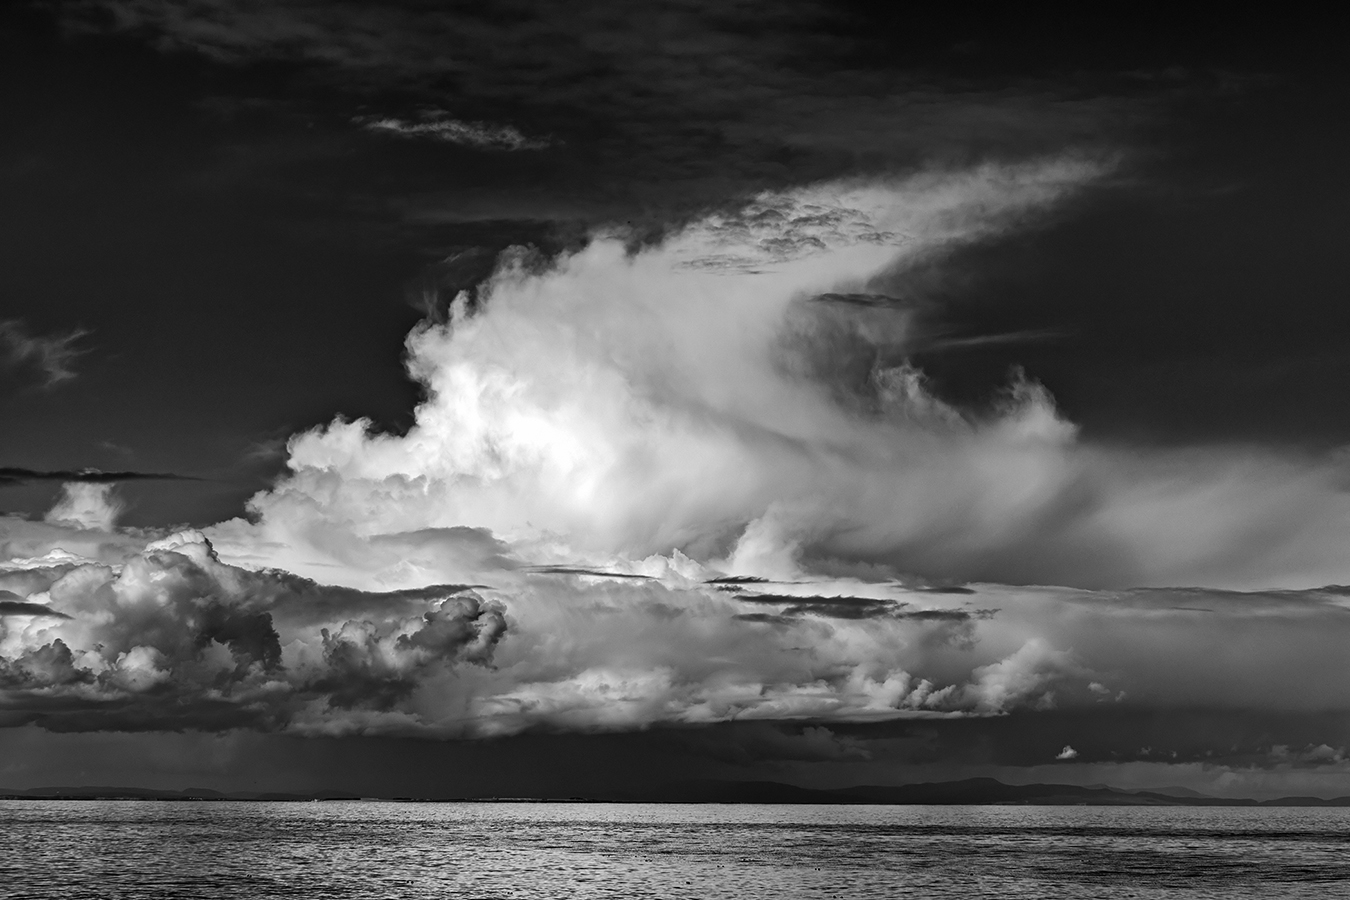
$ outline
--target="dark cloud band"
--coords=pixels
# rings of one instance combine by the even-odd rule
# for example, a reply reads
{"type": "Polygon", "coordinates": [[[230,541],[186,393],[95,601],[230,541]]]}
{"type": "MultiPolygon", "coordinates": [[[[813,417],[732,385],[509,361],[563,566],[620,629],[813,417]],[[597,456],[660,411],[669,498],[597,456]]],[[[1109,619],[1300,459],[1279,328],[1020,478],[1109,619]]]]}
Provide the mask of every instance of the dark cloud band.
{"type": "Polygon", "coordinates": [[[187,481],[200,481],[198,477],[172,473],[152,473],[132,471],[117,471],[107,472],[95,469],[69,470],[38,470],[15,467],[0,467],[0,487],[36,482],[50,482],[108,484],[127,481],[164,480],[187,481]]]}

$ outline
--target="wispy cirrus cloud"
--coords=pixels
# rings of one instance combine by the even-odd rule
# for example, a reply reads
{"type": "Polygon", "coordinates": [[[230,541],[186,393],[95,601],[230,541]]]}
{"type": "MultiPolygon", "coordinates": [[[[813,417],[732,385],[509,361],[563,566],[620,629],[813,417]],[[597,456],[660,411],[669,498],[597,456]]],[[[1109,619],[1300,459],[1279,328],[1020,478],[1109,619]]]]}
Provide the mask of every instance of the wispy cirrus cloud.
{"type": "Polygon", "coordinates": [[[415,120],[386,116],[381,117],[369,116],[357,117],[354,121],[366,130],[406,138],[425,138],[485,150],[515,151],[537,149],[549,146],[549,141],[529,138],[514,126],[457,120],[440,114],[430,114],[415,120]]]}
{"type": "Polygon", "coordinates": [[[0,321],[0,370],[18,384],[50,389],[73,380],[77,376],[75,362],[88,351],[78,343],[91,332],[80,328],[45,335],[33,333],[24,321],[15,319],[0,321]]]}
{"type": "MultiPolygon", "coordinates": [[[[306,73],[296,82],[300,97],[322,84],[327,99],[315,105],[330,110],[333,96],[347,98],[362,127],[387,134],[506,152],[550,146],[550,178],[522,180],[518,169],[466,173],[463,181],[440,169],[406,194],[408,217],[420,221],[544,220],[625,221],[641,214],[657,230],[710,208],[734,206],[764,190],[849,174],[903,170],[932,159],[968,158],[995,144],[1002,159],[1021,159],[1071,146],[1098,150],[1117,146],[1154,100],[1142,100],[1133,82],[1113,89],[1095,76],[1072,89],[1033,78],[995,79],[970,73],[954,93],[838,5],[807,1],[766,9],[732,4],[661,2],[644,16],[615,16],[609,4],[527,5],[498,10],[408,2],[371,5],[284,0],[262,6],[237,0],[200,0],[188,5],[157,0],[90,0],[63,8],[64,20],[73,30],[133,34],[166,51],[191,51],[231,67],[281,61],[306,73]],[[417,109],[454,110],[453,115],[406,113],[417,109]],[[387,108],[372,107],[372,92],[388,100],[387,108]]],[[[516,165],[528,165],[530,154],[512,153],[516,165]]]]}

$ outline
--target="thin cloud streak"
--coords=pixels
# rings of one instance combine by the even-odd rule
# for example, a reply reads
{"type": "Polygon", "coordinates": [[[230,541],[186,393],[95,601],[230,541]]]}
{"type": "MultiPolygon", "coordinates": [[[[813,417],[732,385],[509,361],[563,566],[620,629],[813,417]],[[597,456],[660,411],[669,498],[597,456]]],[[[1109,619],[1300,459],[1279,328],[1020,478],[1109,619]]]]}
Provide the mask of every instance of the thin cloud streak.
{"type": "Polygon", "coordinates": [[[359,117],[355,120],[364,130],[407,138],[430,138],[449,143],[490,150],[514,151],[539,149],[549,146],[549,142],[530,139],[513,126],[476,122],[467,122],[449,118],[427,117],[420,121],[413,121],[388,116],[384,117],[359,117]]]}
{"type": "Polygon", "coordinates": [[[127,481],[160,480],[197,481],[196,477],[173,473],[151,473],[135,471],[104,471],[92,468],[77,470],[38,470],[19,467],[0,467],[0,487],[37,482],[113,483],[127,481]]]}
{"type": "Polygon", "coordinates": [[[414,178],[400,204],[414,223],[516,220],[597,223],[651,215],[645,226],[657,231],[711,208],[735,205],[762,190],[846,175],[909,170],[926,160],[981,158],[992,144],[1005,159],[1024,159],[1070,147],[1116,150],[1157,98],[1141,99],[1133,77],[1107,90],[1092,76],[1079,89],[1029,78],[967,78],[955,93],[922,68],[900,65],[884,37],[863,31],[847,10],[812,1],[765,8],[722,4],[658,3],[648,16],[616,16],[606,3],[521,7],[499,12],[407,2],[372,8],[294,0],[259,6],[234,0],[201,0],[188,7],[159,0],[96,0],[62,10],[71,31],[132,34],[168,52],[190,51],[230,67],[279,62],[304,73],[293,80],[301,96],[323,86],[316,110],[330,110],[334,95],[348,98],[359,121],[401,137],[493,143],[497,150],[527,149],[548,142],[550,178],[539,179],[535,154],[514,152],[486,182],[473,170],[465,180],[439,169],[419,186],[414,178]]]}

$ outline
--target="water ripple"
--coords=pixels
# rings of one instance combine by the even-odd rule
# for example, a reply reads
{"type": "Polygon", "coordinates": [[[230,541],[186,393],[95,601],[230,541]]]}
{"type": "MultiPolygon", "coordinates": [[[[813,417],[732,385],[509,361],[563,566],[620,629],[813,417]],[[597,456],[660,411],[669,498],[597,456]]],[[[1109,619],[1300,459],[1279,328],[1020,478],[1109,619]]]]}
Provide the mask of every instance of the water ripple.
{"type": "Polygon", "coordinates": [[[663,898],[982,898],[1205,898],[1350,896],[1350,809],[669,805],[336,802],[288,803],[105,801],[0,801],[0,828],[6,847],[0,858],[0,897],[129,898],[663,898]]]}

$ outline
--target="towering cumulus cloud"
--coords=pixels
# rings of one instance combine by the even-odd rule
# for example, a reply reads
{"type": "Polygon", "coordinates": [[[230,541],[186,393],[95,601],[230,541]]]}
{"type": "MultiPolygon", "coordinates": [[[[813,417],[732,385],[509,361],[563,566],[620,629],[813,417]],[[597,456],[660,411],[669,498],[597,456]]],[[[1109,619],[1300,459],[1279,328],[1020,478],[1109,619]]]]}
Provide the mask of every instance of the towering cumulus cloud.
{"type": "Polygon", "coordinates": [[[959,411],[933,396],[908,358],[919,336],[907,275],[920,262],[930,268],[951,248],[1023,226],[1098,174],[1100,168],[1078,159],[1018,167],[989,167],[883,185],[827,186],[762,198],[736,213],[707,217],[655,247],[629,252],[619,238],[600,237],[580,252],[549,261],[509,255],[472,304],[462,296],[446,325],[421,328],[408,337],[409,369],[429,394],[407,436],[371,435],[366,422],[339,422],[291,441],[290,476],[255,503],[265,537],[281,547],[267,561],[321,576],[339,565],[342,576],[371,587],[409,586],[427,578],[474,578],[475,546],[437,529],[483,527],[533,561],[616,564],[677,551],[732,574],[786,577],[805,571],[866,571],[868,566],[930,578],[1105,586],[1195,584],[1228,587],[1313,586],[1350,579],[1342,550],[1350,537],[1350,508],[1340,467],[1235,450],[1145,452],[1083,443],[1037,382],[1018,377],[990,409],[959,411]]]}
{"type": "Polygon", "coordinates": [[[464,526],[484,527],[534,560],[616,563],[679,552],[739,574],[788,574],[804,555],[888,564],[910,571],[946,562],[930,544],[936,535],[966,562],[1003,543],[1071,480],[1072,427],[1058,419],[1048,397],[1032,382],[1013,383],[1000,409],[969,417],[928,395],[920,373],[904,362],[915,310],[904,298],[905,269],[964,243],[1001,232],[1080,186],[1097,171],[1085,161],[1056,161],[1017,168],[991,167],[888,185],[828,186],[762,198],[736,213],[709,217],[651,248],[630,252],[619,237],[599,237],[582,251],[553,261],[509,257],[479,293],[477,310],[458,299],[448,325],[422,328],[409,337],[410,370],[430,394],[407,436],[371,436],[365,422],[340,422],[292,441],[289,478],[254,503],[270,538],[383,583],[402,584],[410,576],[406,535],[464,526]]]}
{"type": "Polygon", "coordinates": [[[1350,580],[1350,508],[1336,464],[1214,448],[1146,452],[1085,442],[1032,377],[1013,375],[1000,399],[981,409],[959,409],[934,396],[910,357],[925,335],[908,280],[918,264],[932,272],[954,248],[1030,225],[1101,174],[1102,166],[1079,158],[926,175],[899,182],[827,185],[761,197],[636,250],[616,233],[555,259],[508,252],[487,283],[455,300],[446,323],[422,325],[408,337],[409,371],[427,390],[406,435],[375,434],[365,421],[340,421],[291,439],[288,474],[253,501],[253,517],[152,541],[113,528],[110,507],[70,493],[46,523],[3,522],[10,560],[0,577],[0,675],[6,719],[64,728],[256,728],[310,734],[383,733],[452,737],[509,734],[532,728],[615,729],[749,719],[863,722],[903,717],[998,716],[1018,709],[1222,706],[1336,708],[1349,688],[1335,652],[1346,634],[1344,590],[1317,586],[1350,580]]]}

